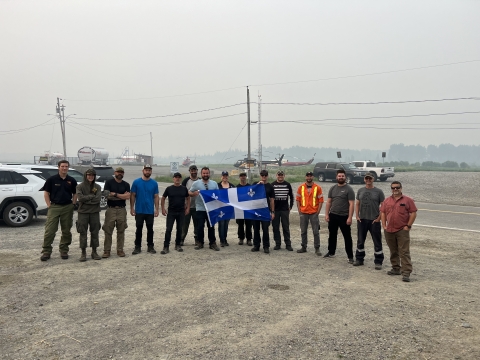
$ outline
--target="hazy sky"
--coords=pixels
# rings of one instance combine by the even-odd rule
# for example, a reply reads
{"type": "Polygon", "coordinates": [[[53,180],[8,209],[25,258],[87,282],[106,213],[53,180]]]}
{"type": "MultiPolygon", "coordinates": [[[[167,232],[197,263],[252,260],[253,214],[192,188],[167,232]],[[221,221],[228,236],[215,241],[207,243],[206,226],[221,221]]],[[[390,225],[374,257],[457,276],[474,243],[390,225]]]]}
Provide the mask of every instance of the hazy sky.
{"type": "MultiPolygon", "coordinates": [[[[264,103],[328,103],[400,101],[470,97],[480,97],[480,1],[188,1],[12,1],[0,1],[0,158],[40,155],[45,150],[62,151],[59,121],[54,116],[57,96],[63,99],[67,115],[77,113],[66,120],[67,156],[75,156],[81,146],[99,146],[118,156],[126,146],[136,152],[150,153],[150,131],[153,135],[153,155],[191,155],[247,147],[246,85],[250,86],[251,120],[257,121],[259,93],[264,103]],[[155,117],[157,118],[113,121],[80,119],[123,119],[155,117]],[[7,131],[32,127],[47,122],[42,126],[16,133],[7,131]],[[429,67],[417,70],[390,72],[421,67],[429,67]],[[364,76],[355,76],[382,72],[392,73],[364,76]],[[165,117],[188,112],[198,113],[165,117]],[[451,63],[463,64],[431,67],[451,63]],[[220,107],[224,109],[199,112],[220,107]]],[[[285,121],[336,119],[480,111],[479,99],[436,102],[372,105],[262,105],[262,141],[263,145],[388,149],[392,143],[417,144],[480,144],[480,114],[290,123],[278,123],[285,121]],[[429,130],[412,130],[419,127],[429,130]]],[[[252,125],[252,151],[258,147],[258,126],[252,125]]]]}

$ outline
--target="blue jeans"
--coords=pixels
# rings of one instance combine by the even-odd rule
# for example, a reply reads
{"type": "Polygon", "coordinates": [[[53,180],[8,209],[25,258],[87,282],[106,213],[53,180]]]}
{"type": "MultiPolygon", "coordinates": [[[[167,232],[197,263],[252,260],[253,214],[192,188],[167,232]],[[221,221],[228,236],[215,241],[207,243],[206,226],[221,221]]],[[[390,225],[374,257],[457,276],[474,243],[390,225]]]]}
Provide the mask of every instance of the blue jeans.
{"type": "Polygon", "coordinates": [[[231,220],[222,220],[218,222],[218,231],[220,242],[221,243],[226,243],[227,241],[227,236],[229,221],[231,220]]]}

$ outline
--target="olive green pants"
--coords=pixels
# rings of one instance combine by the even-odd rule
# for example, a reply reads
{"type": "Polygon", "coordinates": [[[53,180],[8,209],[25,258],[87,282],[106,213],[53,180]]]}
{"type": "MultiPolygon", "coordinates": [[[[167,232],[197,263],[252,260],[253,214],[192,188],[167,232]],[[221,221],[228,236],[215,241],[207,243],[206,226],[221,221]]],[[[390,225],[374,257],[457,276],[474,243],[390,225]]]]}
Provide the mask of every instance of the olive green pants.
{"type": "Polygon", "coordinates": [[[43,245],[42,253],[52,253],[52,246],[58,227],[59,221],[61,228],[61,237],[59,247],[59,252],[68,252],[72,239],[71,229],[73,221],[73,211],[74,207],[73,204],[63,205],[59,205],[51,204],[48,210],[47,219],[45,226],[44,240],[43,245]]]}
{"type": "Polygon", "coordinates": [[[95,248],[99,248],[99,232],[101,227],[100,218],[100,212],[94,213],[78,213],[78,219],[76,225],[77,230],[79,234],[80,246],[82,249],[87,247],[87,233],[89,227],[90,229],[90,247],[95,248]]]}
{"type": "Polygon", "coordinates": [[[124,246],[125,236],[125,231],[128,227],[127,222],[127,213],[125,207],[121,208],[113,208],[109,207],[105,213],[105,220],[104,224],[102,228],[104,231],[105,236],[104,245],[104,251],[111,251],[112,243],[112,238],[113,232],[116,226],[117,232],[117,245],[116,247],[117,251],[123,250],[124,246]]]}

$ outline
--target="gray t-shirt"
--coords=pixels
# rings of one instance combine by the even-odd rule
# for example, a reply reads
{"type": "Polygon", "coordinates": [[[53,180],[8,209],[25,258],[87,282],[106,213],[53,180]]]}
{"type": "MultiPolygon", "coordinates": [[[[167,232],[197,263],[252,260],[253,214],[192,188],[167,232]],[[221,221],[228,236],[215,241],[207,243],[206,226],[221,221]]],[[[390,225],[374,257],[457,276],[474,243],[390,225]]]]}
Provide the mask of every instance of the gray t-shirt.
{"type": "Polygon", "coordinates": [[[362,187],[357,192],[356,199],[360,201],[359,214],[360,219],[373,220],[379,217],[379,206],[385,199],[384,192],[380,189],[375,187],[371,188],[362,187]]]}
{"type": "MultiPolygon", "coordinates": [[[[190,177],[186,179],[181,183],[188,189],[190,189],[193,184],[196,180],[192,180],[190,177]]],[[[190,208],[196,208],[196,200],[195,198],[191,198],[190,208]]],[[[198,178],[197,179],[198,181],[198,178]]]]}
{"type": "MultiPolygon", "coordinates": [[[[192,192],[194,192],[198,190],[214,190],[218,189],[218,185],[215,181],[211,180],[208,180],[208,184],[205,184],[202,179],[200,179],[194,182],[189,190],[192,192]]],[[[200,195],[199,195],[195,197],[196,201],[196,211],[206,211],[206,209],[200,195]]]]}
{"type": "Polygon", "coordinates": [[[349,200],[355,201],[355,194],[353,188],[347,184],[343,186],[339,186],[336,184],[330,188],[328,194],[328,198],[332,198],[331,202],[330,213],[343,216],[349,216],[349,200]]]}

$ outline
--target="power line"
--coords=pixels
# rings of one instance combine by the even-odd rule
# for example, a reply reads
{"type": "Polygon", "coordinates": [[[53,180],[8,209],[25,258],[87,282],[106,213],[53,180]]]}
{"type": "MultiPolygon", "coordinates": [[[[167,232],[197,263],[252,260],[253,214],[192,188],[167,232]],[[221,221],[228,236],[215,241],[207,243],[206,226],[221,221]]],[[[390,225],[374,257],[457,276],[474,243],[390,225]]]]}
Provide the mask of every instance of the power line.
{"type": "MultiPolygon", "coordinates": [[[[423,128],[419,127],[390,127],[368,126],[356,125],[336,124],[313,124],[311,125],[329,126],[334,127],[349,128],[368,129],[391,130],[471,130],[480,129],[480,127],[427,127],[423,128]]],[[[471,125],[476,125],[475,123],[471,125]]]]}
{"type": "Polygon", "coordinates": [[[57,118],[56,116],[40,124],[26,128],[10,130],[0,130],[0,136],[3,135],[9,135],[18,133],[30,130],[34,128],[36,128],[46,124],[57,118]]]}
{"type": "MultiPolygon", "coordinates": [[[[73,121],[69,122],[72,123],[76,125],[81,126],[99,133],[105,134],[118,137],[135,137],[148,136],[151,134],[149,133],[137,135],[119,135],[105,132],[95,129],[92,128],[83,124],[73,121]]],[[[110,125],[103,125],[106,126],[112,126],[110,125]]]]}
{"type": "MultiPolygon", "coordinates": [[[[71,123],[68,123],[68,125],[77,130],[94,136],[108,140],[114,141],[118,141],[118,139],[113,139],[104,137],[94,133],[89,132],[75,126],[71,123]]],[[[144,143],[145,142],[144,140],[132,141],[129,140],[129,142],[140,142],[144,143]]]]}
{"type": "Polygon", "coordinates": [[[311,106],[316,105],[324,106],[335,105],[368,105],[391,104],[397,104],[414,103],[437,102],[449,101],[472,100],[480,100],[480,97],[464,97],[460,98],[456,98],[434,99],[416,100],[396,101],[390,101],[368,102],[340,102],[318,103],[301,103],[279,102],[262,102],[262,104],[273,105],[307,105],[311,106]]]}
{"type": "Polygon", "coordinates": [[[235,143],[245,127],[248,123],[248,121],[247,121],[242,128],[238,134],[235,139],[232,143],[229,148],[220,162],[221,163],[222,163],[226,155],[231,149],[231,148],[235,143]]]}

